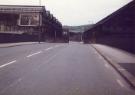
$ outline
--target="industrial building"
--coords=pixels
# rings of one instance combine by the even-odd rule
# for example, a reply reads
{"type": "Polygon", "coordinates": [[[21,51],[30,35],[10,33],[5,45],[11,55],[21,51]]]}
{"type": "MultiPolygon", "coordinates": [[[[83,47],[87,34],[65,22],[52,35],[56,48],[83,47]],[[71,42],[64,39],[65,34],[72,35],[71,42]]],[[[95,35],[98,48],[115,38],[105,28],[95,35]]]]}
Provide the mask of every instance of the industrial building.
{"type": "Polygon", "coordinates": [[[14,5],[0,5],[0,41],[1,43],[10,42],[30,41],[45,41],[49,40],[52,41],[56,41],[57,39],[61,39],[62,35],[62,25],[48,10],[47,12],[44,6],[32,6],[14,5]]]}
{"type": "Polygon", "coordinates": [[[84,32],[83,36],[84,42],[85,43],[95,43],[107,45],[122,49],[130,52],[135,53],[135,1],[132,1],[126,5],[110,15],[105,18],[97,23],[91,28],[84,32]]]}

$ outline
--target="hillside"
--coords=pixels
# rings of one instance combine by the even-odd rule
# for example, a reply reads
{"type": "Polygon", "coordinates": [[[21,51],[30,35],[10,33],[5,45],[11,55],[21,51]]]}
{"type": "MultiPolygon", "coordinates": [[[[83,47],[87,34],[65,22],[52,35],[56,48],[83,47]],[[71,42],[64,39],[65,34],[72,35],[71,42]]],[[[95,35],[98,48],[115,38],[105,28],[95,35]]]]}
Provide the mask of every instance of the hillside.
{"type": "Polygon", "coordinates": [[[63,26],[63,28],[69,29],[69,32],[80,33],[78,32],[83,32],[88,29],[92,27],[94,25],[92,24],[89,24],[87,25],[74,26],[63,26]]]}

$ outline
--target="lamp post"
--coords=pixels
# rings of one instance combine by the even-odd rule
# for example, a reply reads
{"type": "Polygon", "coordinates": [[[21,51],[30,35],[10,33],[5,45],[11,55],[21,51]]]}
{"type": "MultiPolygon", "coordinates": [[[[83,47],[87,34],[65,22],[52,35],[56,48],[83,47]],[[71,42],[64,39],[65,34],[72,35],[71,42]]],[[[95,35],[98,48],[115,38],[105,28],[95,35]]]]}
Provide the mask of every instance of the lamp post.
{"type": "MultiPolygon", "coordinates": [[[[39,45],[41,41],[41,35],[42,29],[41,16],[41,11],[39,14],[39,27],[38,25],[39,28],[38,39],[39,45]]],[[[39,6],[41,6],[41,0],[39,0],[39,6]]]]}

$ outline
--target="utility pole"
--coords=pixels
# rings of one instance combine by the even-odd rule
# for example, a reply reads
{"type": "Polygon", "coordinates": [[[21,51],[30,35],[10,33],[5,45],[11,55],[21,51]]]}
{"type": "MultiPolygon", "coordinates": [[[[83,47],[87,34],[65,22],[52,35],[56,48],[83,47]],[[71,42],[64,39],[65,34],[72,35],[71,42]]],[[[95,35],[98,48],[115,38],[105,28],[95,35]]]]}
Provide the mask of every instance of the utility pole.
{"type": "Polygon", "coordinates": [[[55,36],[54,34],[55,38],[55,43],[56,41],[57,34],[55,29],[55,36]]]}
{"type": "MultiPolygon", "coordinates": [[[[39,27],[38,25],[39,28],[38,39],[39,45],[41,41],[41,34],[42,30],[41,19],[41,11],[39,14],[39,27]]],[[[41,0],[39,0],[39,6],[41,6],[41,0]]]]}
{"type": "Polygon", "coordinates": [[[83,42],[83,33],[81,31],[81,42],[83,42]]]}
{"type": "Polygon", "coordinates": [[[82,26],[81,37],[81,42],[83,42],[83,33],[85,30],[84,26],[83,28],[82,26]]]}

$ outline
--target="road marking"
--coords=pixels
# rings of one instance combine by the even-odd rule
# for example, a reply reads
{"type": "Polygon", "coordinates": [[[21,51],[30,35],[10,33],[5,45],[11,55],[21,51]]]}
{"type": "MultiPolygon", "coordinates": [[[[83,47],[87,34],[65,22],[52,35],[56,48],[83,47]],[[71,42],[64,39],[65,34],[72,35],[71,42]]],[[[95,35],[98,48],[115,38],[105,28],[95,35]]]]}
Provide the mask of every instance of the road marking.
{"type": "Polygon", "coordinates": [[[28,58],[41,53],[43,52],[41,51],[34,53],[27,56],[28,58]]]}
{"type": "Polygon", "coordinates": [[[53,47],[49,47],[51,48],[44,49],[47,51],[53,49],[53,47]]]}
{"type": "Polygon", "coordinates": [[[13,61],[12,61],[3,65],[0,66],[0,68],[2,68],[12,64],[18,61],[15,60],[13,61]]]}
{"type": "Polygon", "coordinates": [[[118,79],[117,78],[117,83],[122,87],[124,87],[124,84],[118,79]]]}
{"type": "Polygon", "coordinates": [[[124,71],[127,69],[120,69],[119,67],[119,70],[124,71]]]}

